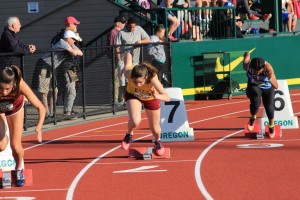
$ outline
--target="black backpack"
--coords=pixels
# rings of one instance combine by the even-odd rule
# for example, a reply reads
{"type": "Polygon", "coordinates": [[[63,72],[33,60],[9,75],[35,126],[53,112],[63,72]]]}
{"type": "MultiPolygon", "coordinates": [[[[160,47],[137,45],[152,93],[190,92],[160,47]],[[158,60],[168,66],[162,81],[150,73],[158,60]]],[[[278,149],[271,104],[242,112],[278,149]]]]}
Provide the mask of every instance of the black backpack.
{"type": "Polygon", "coordinates": [[[58,31],[57,33],[51,40],[51,46],[49,47],[53,47],[56,43],[60,41],[60,39],[62,39],[64,35],[65,29],[61,29],[59,33],[58,31]]]}

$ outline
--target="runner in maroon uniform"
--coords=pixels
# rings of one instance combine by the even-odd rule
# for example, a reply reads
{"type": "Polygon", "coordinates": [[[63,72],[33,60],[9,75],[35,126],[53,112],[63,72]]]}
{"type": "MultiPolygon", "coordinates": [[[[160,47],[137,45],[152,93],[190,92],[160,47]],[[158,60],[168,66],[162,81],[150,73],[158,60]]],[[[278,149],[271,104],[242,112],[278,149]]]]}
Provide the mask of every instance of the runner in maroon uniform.
{"type": "Polygon", "coordinates": [[[42,103],[38,99],[29,86],[25,83],[23,79],[20,71],[17,66],[13,66],[5,67],[0,70],[0,151],[4,151],[7,146],[8,142],[8,138],[6,135],[6,120],[8,126],[10,137],[10,143],[14,159],[15,159],[16,165],[15,178],[16,176],[16,186],[20,187],[25,184],[25,179],[23,173],[23,163],[24,151],[21,142],[23,130],[24,116],[24,109],[23,107],[25,99],[24,97],[38,110],[39,116],[38,123],[35,130],[37,135],[38,142],[42,142],[42,124],[43,126],[46,111],[42,103]]]}

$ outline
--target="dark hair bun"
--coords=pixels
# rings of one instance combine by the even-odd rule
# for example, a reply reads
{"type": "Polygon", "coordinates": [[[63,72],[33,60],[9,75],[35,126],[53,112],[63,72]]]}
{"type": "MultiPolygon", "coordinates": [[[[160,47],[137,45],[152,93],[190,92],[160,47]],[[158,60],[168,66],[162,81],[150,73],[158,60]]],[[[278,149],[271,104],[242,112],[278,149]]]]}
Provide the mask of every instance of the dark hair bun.
{"type": "Polygon", "coordinates": [[[261,58],[257,57],[258,58],[254,58],[250,61],[250,65],[251,69],[255,70],[257,71],[262,69],[263,67],[264,69],[265,64],[265,60],[261,58]]]}

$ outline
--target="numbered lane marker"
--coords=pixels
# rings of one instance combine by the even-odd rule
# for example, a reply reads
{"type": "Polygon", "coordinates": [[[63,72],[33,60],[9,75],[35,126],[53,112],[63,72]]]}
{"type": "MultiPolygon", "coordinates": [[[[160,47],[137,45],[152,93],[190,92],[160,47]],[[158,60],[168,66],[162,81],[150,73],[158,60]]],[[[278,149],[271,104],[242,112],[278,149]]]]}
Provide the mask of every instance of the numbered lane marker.
{"type": "Polygon", "coordinates": [[[171,101],[167,102],[161,101],[161,129],[162,127],[161,139],[163,142],[184,141],[190,141],[194,140],[194,134],[193,129],[189,127],[184,101],[181,88],[165,88],[166,91],[170,97],[171,101]]]}
{"type": "Polygon", "coordinates": [[[3,171],[10,171],[15,169],[16,164],[14,159],[12,155],[12,150],[10,144],[10,139],[8,126],[6,122],[6,120],[4,117],[5,121],[5,134],[7,135],[8,141],[7,148],[6,146],[5,150],[0,152],[0,169],[3,171]]]}
{"type": "MultiPolygon", "coordinates": [[[[8,141],[7,147],[6,147],[4,151],[0,151],[0,170],[4,171],[10,171],[15,169],[16,163],[14,159],[12,154],[12,150],[10,144],[10,139],[8,126],[5,118],[4,117],[5,121],[5,134],[7,135],[8,141]]],[[[24,167],[24,160],[23,162],[23,169],[24,167]]]]}
{"type": "MultiPolygon", "coordinates": [[[[275,115],[274,117],[275,125],[280,125],[282,130],[283,129],[299,128],[297,116],[294,116],[290,95],[287,82],[286,80],[278,80],[278,83],[279,87],[275,92],[274,99],[275,115]]],[[[260,120],[261,125],[261,129],[264,129],[265,126],[268,125],[268,119],[264,108],[263,112],[263,116],[260,120]]]]}

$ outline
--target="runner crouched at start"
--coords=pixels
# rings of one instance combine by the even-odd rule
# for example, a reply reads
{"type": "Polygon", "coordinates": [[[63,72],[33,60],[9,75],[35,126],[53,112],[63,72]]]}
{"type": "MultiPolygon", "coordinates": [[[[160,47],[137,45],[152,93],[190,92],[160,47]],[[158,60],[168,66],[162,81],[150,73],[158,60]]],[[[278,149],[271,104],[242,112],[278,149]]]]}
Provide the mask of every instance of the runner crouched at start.
{"type": "Polygon", "coordinates": [[[161,129],[160,122],[161,109],[160,106],[160,100],[168,102],[170,98],[163,87],[161,83],[158,79],[157,73],[158,73],[157,69],[148,63],[144,62],[135,66],[132,65],[132,56],[129,52],[125,56],[125,67],[122,72],[128,81],[125,96],[126,103],[129,117],[128,126],[128,130],[123,140],[121,145],[124,150],[128,150],[131,142],[132,143],[133,129],[137,128],[141,121],[141,113],[142,105],[143,103],[146,112],[150,127],[152,133],[155,139],[154,149],[156,154],[160,156],[164,154],[164,148],[160,140],[161,129]]]}
{"type": "Polygon", "coordinates": [[[30,88],[24,81],[22,78],[21,72],[17,66],[12,65],[7,67],[1,68],[0,73],[0,151],[4,151],[7,147],[8,143],[8,138],[6,134],[6,120],[8,125],[10,140],[10,144],[12,151],[13,156],[16,163],[14,174],[16,182],[15,183],[17,187],[22,187],[25,183],[25,178],[23,172],[23,164],[24,150],[21,143],[23,131],[24,119],[24,107],[25,98],[37,109],[39,116],[37,125],[35,129],[37,136],[38,142],[42,143],[42,126],[44,122],[46,112],[45,108],[30,88]]]}
{"type": "Polygon", "coordinates": [[[256,115],[259,109],[261,102],[262,98],[263,103],[267,116],[269,120],[269,134],[270,138],[274,138],[276,134],[275,135],[274,120],[274,113],[275,109],[274,104],[274,89],[278,88],[277,80],[273,69],[270,63],[261,58],[255,57],[257,58],[250,59],[250,52],[245,52],[244,57],[243,68],[246,72],[248,80],[247,85],[246,92],[247,96],[250,100],[250,112],[251,116],[247,127],[249,131],[253,131],[256,118],[256,115]]]}

